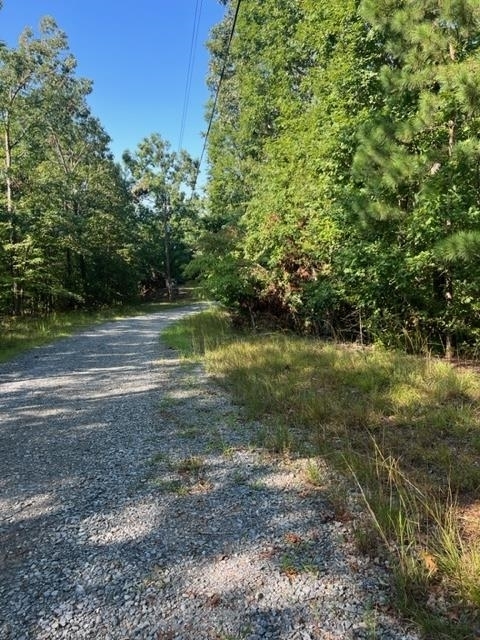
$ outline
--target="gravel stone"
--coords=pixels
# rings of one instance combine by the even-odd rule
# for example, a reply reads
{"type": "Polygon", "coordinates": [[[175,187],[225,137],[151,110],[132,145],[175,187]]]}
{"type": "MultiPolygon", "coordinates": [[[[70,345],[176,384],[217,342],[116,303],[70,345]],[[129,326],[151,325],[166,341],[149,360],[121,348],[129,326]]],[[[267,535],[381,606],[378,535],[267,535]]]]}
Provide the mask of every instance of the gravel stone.
{"type": "Polygon", "coordinates": [[[389,640],[418,640],[418,634],[393,616],[389,607],[390,575],[383,561],[357,557],[350,525],[337,521],[323,491],[306,488],[302,473],[303,460],[277,459],[252,445],[260,425],[248,421],[199,365],[184,362],[158,340],[159,332],[170,322],[203,308],[198,305],[107,323],[23,355],[0,367],[0,454],[2,462],[0,505],[0,639],[5,640],[56,640],[62,638],[85,640],[227,640],[318,640],[378,638],[389,640]]]}

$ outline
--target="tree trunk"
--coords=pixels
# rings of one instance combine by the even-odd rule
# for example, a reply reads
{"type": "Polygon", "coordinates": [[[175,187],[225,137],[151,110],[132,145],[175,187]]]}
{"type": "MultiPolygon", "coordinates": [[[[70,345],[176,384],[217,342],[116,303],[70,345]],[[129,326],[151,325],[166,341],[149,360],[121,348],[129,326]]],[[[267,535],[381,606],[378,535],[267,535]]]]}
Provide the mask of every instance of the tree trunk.
{"type": "MultiPolygon", "coordinates": [[[[453,298],[453,286],[451,273],[449,269],[447,268],[445,276],[445,289],[444,294],[446,305],[446,310],[447,322],[449,322],[450,313],[449,313],[453,298]]],[[[453,356],[453,338],[451,328],[447,326],[445,337],[445,357],[447,360],[451,360],[453,356]]],[[[449,131],[448,154],[450,159],[452,159],[455,141],[455,121],[451,119],[448,123],[449,131]]],[[[451,233],[452,222],[448,217],[446,221],[447,234],[451,233]]]]}
{"type": "Polygon", "coordinates": [[[87,269],[86,264],[85,257],[83,254],[79,254],[79,261],[80,273],[82,281],[84,293],[86,291],[87,281],[87,269]]]}
{"type": "Polygon", "coordinates": [[[15,246],[17,242],[16,224],[15,219],[13,201],[11,172],[12,164],[12,150],[9,126],[7,120],[4,133],[4,140],[5,162],[4,160],[5,172],[6,206],[9,229],[10,255],[10,272],[12,283],[12,308],[14,315],[21,315],[22,309],[17,270],[15,262],[15,246]]]}

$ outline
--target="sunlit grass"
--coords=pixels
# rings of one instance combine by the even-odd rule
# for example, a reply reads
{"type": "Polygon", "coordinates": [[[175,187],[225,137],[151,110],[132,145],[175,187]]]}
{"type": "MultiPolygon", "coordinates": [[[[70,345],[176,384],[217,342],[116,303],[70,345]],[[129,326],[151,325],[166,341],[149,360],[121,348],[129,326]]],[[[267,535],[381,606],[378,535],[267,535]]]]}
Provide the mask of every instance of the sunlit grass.
{"type": "MultiPolygon", "coordinates": [[[[262,442],[277,452],[290,451],[323,454],[330,463],[356,479],[368,505],[372,526],[394,558],[402,604],[437,637],[464,638],[468,623],[462,613],[480,608],[480,541],[478,527],[474,535],[465,536],[458,516],[460,505],[475,505],[480,487],[480,387],[478,375],[457,369],[445,362],[431,358],[421,358],[370,347],[328,343],[287,335],[235,335],[224,312],[211,311],[179,323],[170,333],[191,354],[203,355],[207,367],[229,391],[250,417],[261,419],[265,425],[262,442]],[[438,610],[435,603],[438,592],[447,600],[438,610]]],[[[371,539],[372,532],[360,533],[364,540],[371,539]]]]}
{"type": "Polygon", "coordinates": [[[169,344],[187,356],[203,355],[210,371],[227,386],[249,415],[262,418],[281,428],[301,429],[304,437],[317,446],[345,451],[345,446],[359,453],[371,452],[373,439],[380,444],[384,453],[401,459],[403,468],[408,469],[427,485],[434,483],[436,487],[463,493],[480,488],[480,466],[477,459],[480,446],[480,388],[478,375],[456,369],[440,360],[418,358],[384,350],[329,343],[282,335],[252,336],[234,334],[225,312],[210,310],[187,318],[167,328],[163,335],[169,344]]]}
{"type": "Polygon", "coordinates": [[[228,314],[218,309],[211,309],[185,318],[167,327],[162,333],[162,339],[171,347],[177,350],[186,358],[196,358],[232,339],[231,323],[228,314]]]}
{"type": "Polygon", "coordinates": [[[462,492],[480,488],[480,471],[477,448],[471,446],[471,437],[477,444],[480,433],[480,387],[476,375],[454,370],[449,364],[369,348],[361,350],[351,346],[321,343],[294,337],[258,337],[224,345],[206,353],[208,368],[226,383],[235,397],[249,413],[295,429],[301,428],[306,438],[330,451],[336,444],[343,452],[346,445],[359,453],[369,453],[373,436],[385,453],[400,458],[404,467],[411,470],[422,482],[430,483],[433,477],[436,485],[462,492]]]}

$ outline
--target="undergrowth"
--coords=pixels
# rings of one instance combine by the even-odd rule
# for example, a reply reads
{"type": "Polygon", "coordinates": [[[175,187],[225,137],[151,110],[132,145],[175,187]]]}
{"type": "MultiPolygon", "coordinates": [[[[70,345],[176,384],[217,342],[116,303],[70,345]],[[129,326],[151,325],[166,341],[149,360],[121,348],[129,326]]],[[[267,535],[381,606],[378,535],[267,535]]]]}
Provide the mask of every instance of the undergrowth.
{"type": "Polygon", "coordinates": [[[189,357],[203,357],[209,370],[225,385],[250,416],[262,419],[265,425],[264,443],[274,450],[322,454],[337,468],[356,481],[370,517],[362,524],[358,534],[364,545],[376,538],[393,559],[400,606],[406,614],[421,623],[427,638],[472,638],[479,622],[477,613],[480,609],[480,529],[478,525],[480,477],[480,387],[476,373],[457,369],[441,360],[411,356],[378,348],[329,343],[287,335],[257,335],[235,334],[224,311],[212,310],[184,320],[168,329],[165,339],[189,357]]]}

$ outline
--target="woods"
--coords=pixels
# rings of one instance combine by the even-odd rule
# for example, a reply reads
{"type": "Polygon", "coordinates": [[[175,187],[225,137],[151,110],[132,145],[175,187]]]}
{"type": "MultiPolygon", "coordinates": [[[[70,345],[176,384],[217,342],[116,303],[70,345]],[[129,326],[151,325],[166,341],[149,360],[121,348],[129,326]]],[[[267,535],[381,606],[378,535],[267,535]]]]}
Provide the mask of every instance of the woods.
{"type": "Polygon", "coordinates": [[[19,315],[110,303],[170,290],[174,280],[184,275],[201,277],[210,296],[246,315],[254,325],[261,316],[296,331],[384,344],[416,352],[475,353],[480,338],[478,257],[480,250],[480,151],[478,139],[480,123],[480,9],[476,0],[440,1],[345,0],[334,4],[316,0],[225,1],[225,17],[211,31],[208,85],[212,96],[206,115],[212,116],[207,143],[209,164],[205,200],[194,193],[199,164],[185,151],[173,151],[160,134],[151,134],[116,162],[109,149],[110,138],[87,104],[93,83],[76,75],[76,60],[69,50],[67,38],[51,18],[44,19],[38,34],[26,29],[15,48],[2,45],[0,52],[1,201],[0,206],[0,312],[19,315]]]}
{"type": "Polygon", "coordinates": [[[195,165],[189,155],[182,151],[178,160],[168,149],[169,145],[157,134],[139,143],[138,151],[126,152],[124,166],[116,162],[109,148],[110,138],[87,104],[93,83],[76,75],[76,59],[69,50],[67,37],[51,18],[44,18],[37,34],[28,28],[22,33],[16,47],[0,46],[0,126],[2,141],[0,156],[1,177],[0,198],[0,313],[17,315],[47,313],[55,310],[97,306],[131,300],[148,291],[151,297],[157,295],[171,279],[181,274],[180,267],[191,258],[187,238],[189,231],[188,221],[198,212],[187,183],[195,165]],[[162,204],[168,195],[169,217],[165,219],[162,204]],[[166,257],[166,246],[172,256],[166,257]]]}
{"type": "MultiPolygon", "coordinates": [[[[480,8],[475,0],[423,2],[378,0],[344,0],[340,3],[243,0],[240,7],[209,140],[210,174],[208,185],[208,213],[195,261],[212,295],[252,316],[266,312],[284,325],[325,335],[377,341],[415,351],[433,350],[447,355],[474,348],[479,338],[478,228],[480,208],[479,150],[480,98],[480,8]]],[[[213,30],[210,42],[211,59],[209,80],[213,97],[218,87],[227,37],[237,3],[230,1],[224,21],[213,30]]]]}

